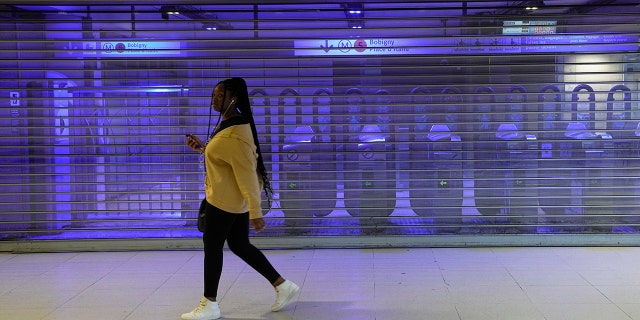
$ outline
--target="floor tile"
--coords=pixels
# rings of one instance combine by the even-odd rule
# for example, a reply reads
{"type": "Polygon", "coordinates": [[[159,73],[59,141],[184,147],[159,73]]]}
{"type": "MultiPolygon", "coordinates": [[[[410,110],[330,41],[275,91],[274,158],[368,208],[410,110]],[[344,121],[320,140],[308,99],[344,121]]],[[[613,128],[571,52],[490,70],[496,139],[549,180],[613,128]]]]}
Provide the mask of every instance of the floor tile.
{"type": "MultiPolygon", "coordinates": [[[[284,277],[298,283],[301,288],[299,295],[280,312],[269,312],[276,292],[267,281],[227,249],[224,253],[224,267],[218,295],[224,319],[323,320],[327,319],[356,320],[411,319],[466,320],[539,320],[640,319],[640,248],[616,247],[598,248],[518,248],[399,248],[264,250],[265,254],[284,277]]],[[[176,319],[196,306],[202,296],[203,252],[198,250],[179,251],[99,252],[25,254],[0,254],[0,306],[2,320],[48,320],[65,319],[151,320],[176,319]]]]}
{"type": "Polygon", "coordinates": [[[618,307],[612,304],[584,303],[575,304],[571,303],[562,303],[560,304],[551,304],[539,305],[538,307],[541,311],[547,320],[628,320],[633,319],[618,307]]]}
{"type": "Polygon", "coordinates": [[[41,320],[59,320],[80,319],[103,320],[125,320],[133,312],[134,308],[133,306],[109,306],[91,305],[93,306],[73,307],[64,307],[58,308],[43,318],[41,320]]]}
{"type": "Polygon", "coordinates": [[[548,270],[550,269],[536,270],[533,269],[527,270],[518,269],[509,271],[517,283],[524,286],[547,285],[551,286],[556,285],[564,286],[581,285],[589,285],[590,283],[579,273],[575,271],[563,270],[548,270]]]}
{"type": "Polygon", "coordinates": [[[485,304],[469,303],[471,304],[461,304],[455,305],[461,320],[545,320],[544,316],[537,308],[537,307],[529,303],[511,303],[485,304]]]}
{"type": "Polygon", "coordinates": [[[42,319],[50,313],[53,312],[51,308],[32,306],[22,307],[12,306],[9,308],[3,305],[2,314],[2,320],[13,320],[36,319],[42,319]]]}
{"type": "Polygon", "coordinates": [[[524,290],[534,303],[539,304],[556,304],[560,303],[573,304],[605,304],[611,302],[599,290],[591,286],[586,285],[580,286],[539,285],[541,286],[523,286],[524,290]]]}
{"type": "Polygon", "coordinates": [[[632,319],[640,319],[640,303],[625,304],[623,303],[617,305],[620,309],[632,319]]]}
{"type": "Polygon", "coordinates": [[[614,304],[625,304],[640,303],[640,286],[620,285],[614,286],[597,286],[595,287],[614,304]]]}

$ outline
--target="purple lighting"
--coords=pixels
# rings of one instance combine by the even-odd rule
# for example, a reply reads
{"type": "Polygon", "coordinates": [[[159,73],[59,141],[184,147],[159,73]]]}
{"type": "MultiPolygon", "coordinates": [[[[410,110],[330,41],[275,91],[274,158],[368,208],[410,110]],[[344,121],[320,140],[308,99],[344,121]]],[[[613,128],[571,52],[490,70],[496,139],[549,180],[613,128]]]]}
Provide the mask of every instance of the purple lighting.
{"type": "Polygon", "coordinates": [[[586,14],[568,8],[563,14],[549,13],[549,5],[527,15],[523,6],[502,5],[497,2],[359,1],[304,3],[294,1],[183,5],[143,4],[108,6],[7,5],[3,9],[5,39],[0,46],[0,87],[5,91],[0,103],[0,204],[0,239],[196,237],[197,208],[203,195],[204,157],[185,146],[185,134],[195,134],[204,141],[215,126],[218,114],[211,110],[212,91],[218,81],[232,77],[245,77],[261,149],[275,191],[272,211],[263,203],[265,218],[271,229],[257,237],[278,235],[305,236],[509,233],[522,234],[592,232],[583,228],[593,221],[640,232],[640,179],[634,178],[640,166],[640,89],[639,16],[636,4],[603,5],[586,14]]]}

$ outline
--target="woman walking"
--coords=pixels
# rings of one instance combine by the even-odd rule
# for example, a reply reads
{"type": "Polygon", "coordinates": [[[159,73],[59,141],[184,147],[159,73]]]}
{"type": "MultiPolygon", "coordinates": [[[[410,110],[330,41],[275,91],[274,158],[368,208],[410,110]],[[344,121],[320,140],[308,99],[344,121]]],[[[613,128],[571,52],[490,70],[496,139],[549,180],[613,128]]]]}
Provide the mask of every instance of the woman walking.
{"type": "Polygon", "coordinates": [[[217,299],[217,292],[223,265],[223,246],[226,239],[230,250],[263,276],[272,284],[276,292],[276,300],[271,309],[277,311],[287,304],[299,292],[299,287],[291,281],[284,279],[275,269],[261,251],[249,242],[249,223],[259,233],[265,226],[261,206],[261,190],[265,191],[270,203],[272,194],[272,190],[263,161],[245,81],[241,78],[230,78],[217,84],[213,93],[211,107],[221,115],[209,142],[205,144],[197,136],[187,135],[186,144],[195,151],[202,152],[205,160],[206,224],[203,234],[204,250],[204,295],[197,307],[189,313],[182,314],[182,320],[207,320],[220,318],[221,314],[217,299]]]}

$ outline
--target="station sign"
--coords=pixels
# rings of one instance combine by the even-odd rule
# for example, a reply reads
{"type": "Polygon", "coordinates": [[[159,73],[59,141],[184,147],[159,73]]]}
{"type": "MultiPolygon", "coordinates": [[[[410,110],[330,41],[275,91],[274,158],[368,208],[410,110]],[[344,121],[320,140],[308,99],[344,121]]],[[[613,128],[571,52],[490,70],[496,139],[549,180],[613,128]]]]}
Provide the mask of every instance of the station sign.
{"type": "Polygon", "coordinates": [[[150,57],[173,56],[181,54],[181,43],[173,41],[172,42],[164,41],[103,41],[99,42],[84,42],[82,51],[84,56],[97,56],[110,58],[125,57],[150,57]]]}
{"type": "Polygon", "coordinates": [[[294,52],[296,56],[340,56],[391,55],[442,55],[521,54],[544,53],[585,52],[638,52],[638,34],[552,34],[550,35],[511,35],[489,36],[463,36],[420,38],[363,38],[308,40],[294,40],[294,52]]]}

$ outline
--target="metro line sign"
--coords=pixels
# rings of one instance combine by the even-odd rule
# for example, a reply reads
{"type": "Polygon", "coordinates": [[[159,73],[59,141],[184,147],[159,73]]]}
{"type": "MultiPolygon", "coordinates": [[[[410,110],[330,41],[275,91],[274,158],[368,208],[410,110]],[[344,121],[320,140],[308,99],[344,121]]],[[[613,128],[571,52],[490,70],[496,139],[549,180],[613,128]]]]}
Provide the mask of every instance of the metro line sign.
{"type": "Polygon", "coordinates": [[[397,55],[425,55],[450,54],[454,55],[501,54],[555,53],[570,52],[597,52],[638,51],[638,35],[624,34],[553,34],[551,35],[505,35],[499,36],[465,37],[461,36],[455,37],[411,38],[368,38],[340,39],[306,40],[294,40],[294,55],[299,56],[397,55]]]}
{"type": "Polygon", "coordinates": [[[112,41],[90,42],[85,42],[83,45],[83,54],[87,56],[96,55],[106,57],[141,57],[164,56],[171,56],[181,54],[181,43],[173,41],[112,41]]]}

